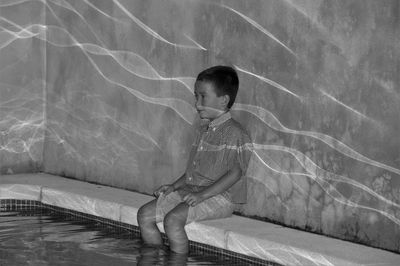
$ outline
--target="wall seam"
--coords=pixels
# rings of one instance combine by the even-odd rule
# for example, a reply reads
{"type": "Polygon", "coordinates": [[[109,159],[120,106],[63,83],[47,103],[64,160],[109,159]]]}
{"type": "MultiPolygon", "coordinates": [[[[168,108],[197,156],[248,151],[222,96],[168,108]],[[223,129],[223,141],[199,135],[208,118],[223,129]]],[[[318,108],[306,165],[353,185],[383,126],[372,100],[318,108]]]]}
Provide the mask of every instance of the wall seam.
{"type": "MultiPolygon", "coordinates": [[[[47,101],[47,91],[48,93],[47,86],[47,28],[45,31],[44,49],[43,64],[43,79],[42,83],[43,89],[43,138],[43,144],[41,160],[41,172],[44,172],[45,168],[45,153],[47,134],[48,130],[47,129],[47,108],[48,110],[47,101]]],[[[47,25],[47,0],[43,0],[44,6],[44,24],[47,25]]]]}

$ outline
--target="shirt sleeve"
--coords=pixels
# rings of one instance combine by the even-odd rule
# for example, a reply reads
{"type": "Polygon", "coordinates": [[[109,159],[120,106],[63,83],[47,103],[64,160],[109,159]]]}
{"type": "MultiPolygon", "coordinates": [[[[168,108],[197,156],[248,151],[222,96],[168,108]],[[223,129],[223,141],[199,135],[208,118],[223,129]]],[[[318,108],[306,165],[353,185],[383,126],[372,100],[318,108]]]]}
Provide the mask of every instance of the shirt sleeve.
{"type": "Polygon", "coordinates": [[[228,160],[228,169],[232,169],[233,166],[239,165],[241,172],[241,177],[232,187],[228,189],[232,202],[240,204],[247,202],[247,181],[246,174],[249,163],[252,153],[252,144],[249,136],[245,131],[240,129],[237,129],[232,132],[229,139],[231,141],[227,147],[229,151],[226,160],[228,160]]]}
{"type": "Polygon", "coordinates": [[[245,175],[248,167],[252,152],[252,144],[250,138],[247,134],[243,132],[240,137],[237,141],[237,160],[242,171],[242,175],[245,175]]]}
{"type": "Polygon", "coordinates": [[[231,169],[235,164],[239,164],[243,176],[246,173],[250,159],[252,151],[252,144],[250,138],[247,133],[243,130],[234,130],[236,131],[230,132],[227,145],[227,149],[229,150],[228,155],[226,159],[228,164],[228,168],[231,169]]]}

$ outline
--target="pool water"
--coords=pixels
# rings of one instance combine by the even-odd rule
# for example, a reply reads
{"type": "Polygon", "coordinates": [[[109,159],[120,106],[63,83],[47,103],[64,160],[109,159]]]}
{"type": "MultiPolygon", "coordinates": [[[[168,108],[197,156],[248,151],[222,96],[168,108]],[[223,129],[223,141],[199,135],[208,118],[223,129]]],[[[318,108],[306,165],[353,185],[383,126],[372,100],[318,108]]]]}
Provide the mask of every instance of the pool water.
{"type": "Polygon", "coordinates": [[[93,265],[100,266],[105,265],[109,266],[138,265],[251,265],[245,261],[240,261],[236,259],[207,254],[199,251],[195,252],[191,251],[189,256],[178,255],[170,252],[166,249],[160,249],[143,246],[142,242],[138,234],[129,230],[108,226],[94,221],[80,219],[43,209],[26,211],[10,211],[0,212],[0,266],[27,265],[69,265],[93,265]]]}

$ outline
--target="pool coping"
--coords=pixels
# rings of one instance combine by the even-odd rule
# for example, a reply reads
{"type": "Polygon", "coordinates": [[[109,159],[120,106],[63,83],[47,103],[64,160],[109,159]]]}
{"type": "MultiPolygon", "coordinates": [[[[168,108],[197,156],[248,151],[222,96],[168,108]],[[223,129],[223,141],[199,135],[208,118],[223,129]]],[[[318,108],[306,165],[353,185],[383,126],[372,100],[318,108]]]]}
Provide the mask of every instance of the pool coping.
{"type": "MultiPolygon", "coordinates": [[[[190,240],[207,245],[213,246],[241,254],[286,265],[371,265],[379,265],[396,266],[400,265],[400,254],[328,237],[244,217],[234,215],[230,218],[190,223],[185,228],[190,240]]],[[[137,226],[136,214],[141,205],[155,198],[150,196],[126,190],[95,184],[43,173],[34,174],[0,175],[0,199],[34,200],[46,204],[93,215],[120,222],[137,226]]],[[[159,228],[163,232],[162,224],[160,223],[159,228]]]]}

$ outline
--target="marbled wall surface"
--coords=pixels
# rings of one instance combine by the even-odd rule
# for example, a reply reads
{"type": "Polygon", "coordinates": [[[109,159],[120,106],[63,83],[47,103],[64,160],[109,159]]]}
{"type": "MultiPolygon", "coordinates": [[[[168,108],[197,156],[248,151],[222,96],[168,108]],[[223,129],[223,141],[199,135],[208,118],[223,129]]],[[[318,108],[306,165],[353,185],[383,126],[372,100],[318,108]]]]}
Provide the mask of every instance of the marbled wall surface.
{"type": "MultiPolygon", "coordinates": [[[[279,223],[400,252],[400,104],[400,81],[398,77],[400,62],[400,6],[397,0],[364,0],[342,1],[318,0],[233,0],[229,1],[175,0],[128,0],[92,1],[86,0],[0,1],[3,5],[7,4],[16,10],[26,5],[41,5],[46,11],[45,35],[37,34],[28,40],[33,44],[46,43],[46,136],[43,165],[46,172],[150,193],[161,184],[170,182],[183,173],[194,130],[199,122],[193,107],[193,83],[198,71],[216,64],[231,64],[238,70],[241,86],[233,114],[250,132],[255,147],[248,174],[249,198],[241,213],[246,215],[262,217],[279,223]]],[[[32,34],[36,32],[26,22],[13,20],[32,34]]],[[[8,82],[19,87],[19,80],[8,82]]],[[[1,49],[15,49],[17,44],[1,49]]],[[[39,56],[33,52],[28,56],[39,56]]]]}
{"type": "Polygon", "coordinates": [[[45,34],[44,28],[45,22],[45,9],[42,3],[34,1],[21,4],[16,1],[0,1],[0,175],[25,172],[36,172],[41,170],[44,138],[45,106],[45,51],[46,43],[34,37],[45,34]]]}

